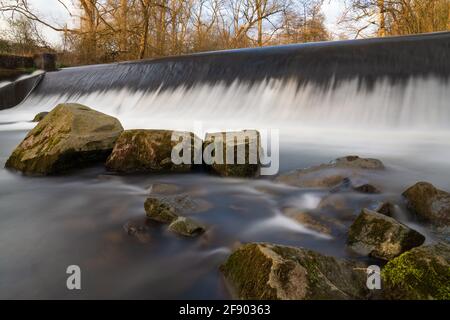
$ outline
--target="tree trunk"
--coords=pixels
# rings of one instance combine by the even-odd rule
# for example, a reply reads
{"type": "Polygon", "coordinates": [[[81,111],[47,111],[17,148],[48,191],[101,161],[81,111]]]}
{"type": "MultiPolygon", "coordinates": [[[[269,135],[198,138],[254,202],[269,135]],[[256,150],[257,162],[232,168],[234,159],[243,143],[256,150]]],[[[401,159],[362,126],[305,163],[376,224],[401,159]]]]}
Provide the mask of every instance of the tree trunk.
{"type": "Polygon", "coordinates": [[[127,18],[128,14],[128,0],[121,0],[120,5],[120,23],[119,21],[120,27],[120,45],[119,43],[120,51],[121,55],[125,55],[128,50],[128,40],[127,42],[128,34],[127,30],[128,28],[128,22],[127,18]]]}
{"type": "Polygon", "coordinates": [[[386,11],[385,4],[384,0],[377,0],[377,4],[379,12],[379,25],[378,36],[381,37],[385,37],[386,35],[386,28],[385,17],[386,11]]]}

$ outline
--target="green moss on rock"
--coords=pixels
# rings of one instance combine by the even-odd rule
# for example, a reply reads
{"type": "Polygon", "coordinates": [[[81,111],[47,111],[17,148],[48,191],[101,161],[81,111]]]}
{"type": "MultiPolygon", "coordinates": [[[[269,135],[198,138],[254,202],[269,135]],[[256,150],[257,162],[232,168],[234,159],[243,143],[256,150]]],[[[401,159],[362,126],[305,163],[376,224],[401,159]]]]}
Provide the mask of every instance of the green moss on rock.
{"type": "Polygon", "coordinates": [[[450,248],[448,244],[440,243],[435,245],[422,246],[411,250],[392,260],[382,269],[382,277],[385,289],[384,292],[385,297],[389,299],[406,299],[410,300],[423,299],[431,299],[450,300],[450,248]]]}
{"type": "Polygon", "coordinates": [[[192,133],[166,130],[127,130],[122,133],[118,139],[111,154],[106,163],[106,168],[110,171],[124,173],[138,173],[147,172],[151,173],[172,172],[186,172],[191,170],[194,166],[194,157],[196,153],[197,144],[201,149],[201,143],[197,137],[192,133]],[[176,146],[181,146],[180,141],[171,139],[176,136],[187,138],[183,141],[183,145],[189,154],[187,163],[176,164],[172,160],[172,152],[176,146]],[[188,136],[191,141],[186,141],[188,136]]]}
{"type": "Polygon", "coordinates": [[[39,122],[45,118],[45,116],[47,116],[49,112],[41,112],[37,114],[32,121],[33,122],[39,122]]]}
{"type": "Polygon", "coordinates": [[[222,272],[236,297],[243,299],[293,299],[297,300],[320,299],[354,299],[365,298],[368,293],[365,287],[365,272],[358,271],[360,265],[322,255],[312,251],[298,248],[259,243],[253,243],[242,246],[232,254],[221,268],[222,272]]]}
{"type": "Polygon", "coordinates": [[[46,175],[62,173],[69,170],[82,167],[97,162],[105,160],[111,151],[117,138],[123,130],[122,126],[117,119],[78,104],[60,104],[41,120],[34,129],[30,131],[23,141],[13,152],[7,161],[5,167],[17,170],[29,175],[46,175]]]}
{"type": "Polygon", "coordinates": [[[202,199],[195,199],[187,194],[181,194],[163,195],[153,194],[145,201],[144,207],[148,218],[161,223],[171,223],[177,219],[180,216],[186,213],[196,213],[205,211],[210,208],[210,204],[202,199]]]}
{"type": "Polygon", "coordinates": [[[207,157],[211,156],[213,158],[206,160],[209,171],[224,177],[237,177],[250,178],[259,176],[260,172],[260,157],[262,152],[259,132],[254,130],[246,130],[248,131],[211,133],[206,135],[203,145],[203,150],[207,157]],[[238,151],[244,150],[245,154],[242,154],[243,158],[243,163],[238,163],[238,151]],[[233,156],[233,161],[230,161],[231,156],[233,156]],[[222,158],[219,153],[219,152],[222,152],[222,158]]]}

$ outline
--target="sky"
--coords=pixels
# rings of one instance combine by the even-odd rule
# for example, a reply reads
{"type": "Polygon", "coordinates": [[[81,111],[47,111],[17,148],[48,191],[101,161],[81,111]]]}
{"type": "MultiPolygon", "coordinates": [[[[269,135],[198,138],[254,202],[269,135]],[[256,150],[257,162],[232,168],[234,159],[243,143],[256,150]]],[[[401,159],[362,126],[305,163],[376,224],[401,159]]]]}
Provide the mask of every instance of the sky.
{"type": "MultiPolygon", "coordinates": [[[[39,12],[39,16],[46,18],[46,21],[51,21],[58,25],[62,25],[68,21],[70,25],[71,18],[62,5],[56,0],[29,0],[29,4],[35,11],[39,12]]],[[[325,22],[328,29],[332,34],[333,36],[337,38],[339,31],[337,24],[339,17],[343,10],[344,4],[344,0],[325,0],[322,10],[326,18],[325,22]]],[[[59,33],[52,30],[52,29],[44,27],[42,30],[45,37],[51,44],[57,44],[61,42],[61,37],[59,33]]],[[[0,30],[5,29],[5,23],[0,18],[0,30]]]]}

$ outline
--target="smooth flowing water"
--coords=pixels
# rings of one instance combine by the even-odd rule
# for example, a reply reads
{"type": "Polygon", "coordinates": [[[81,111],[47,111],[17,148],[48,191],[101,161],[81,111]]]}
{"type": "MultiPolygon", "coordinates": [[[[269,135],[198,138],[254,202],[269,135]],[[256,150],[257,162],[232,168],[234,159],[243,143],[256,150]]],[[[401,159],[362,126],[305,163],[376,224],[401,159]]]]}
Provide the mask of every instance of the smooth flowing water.
{"type": "MultiPolygon", "coordinates": [[[[170,59],[154,64],[129,64],[73,68],[46,75],[40,86],[20,106],[0,112],[0,264],[0,298],[66,298],[209,299],[230,298],[218,268],[239,243],[259,241],[306,247],[332,256],[360,259],[345,248],[346,230],[363,206],[387,199],[397,204],[396,218],[426,234],[428,242],[435,241],[436,235],[410,219],[400,195],[407,187],[422,179],[446,190],[450,190],[450,83],[440,74],[411,71],[413,75],[394,82],[392,75],[381,73],[367,85],[362,84],[357,71],[343,79],[331,79],[324,86],[322,80],[309,82],[295,77],[265,76],[257,80],[242,76],[233,78],[234,64],[223,72],[226,76],[211,75],[214,69],[211,65],[199,70],[215,80],[181,81],[180,85],[164,85],[164,80],[188,72],[170,59]],[[50,110],[61,102],[78,102],[119,118],[125,128],[156,128],[192,130],[202,137],[205,132],[232,129],[278,129],[280,134],[280,172],[327,162],[341,156],[353,154],[381,159],[387,167],[386,171],[372,176],[373,181],[383,190],[382,194],[368,195],[349,192],[343,195],[350,203],[352,215],[330,212],[343,225],[329,234],[319,233],[284,215],[283,208],[314,209],[330,193],[326,190],[296,188],[274,183],[270,176],[255,180],[225,179],[204,174],[116,176],[108,173],[100,166],[74,172],[67,176],[31,178],[3,169],[6,159],[34,124],[28,121],[38,112],[50,110]],[[145,221],[144,202],[154,183],[173,183],[195,198],[207,201],[209,210],[192,216],[209,227],[208,233],[196,239],[180,238],[168,232],[164,226],[145,221]],[[82,290],[75,292],[66,289],[66,267],[79,264],[82,271],[82,290]],[[150,232],[143,238],[130,237],[123,228],[128,223],[145,224],[150,232]],[[171,67],[170,75],[160,74],[162,81],[155,88],[147,78],[147,72],[171,67]],[[122,81],[131,85],[116,85],[122,81]]],[[[192,73],[201,63],[202,55],[197,63],[188,64],[192,73]]],[[[252,56],[266,51],[243,50],[252,56]]],[[[207,54],[205,59],[215,60],[207,54]]]]}

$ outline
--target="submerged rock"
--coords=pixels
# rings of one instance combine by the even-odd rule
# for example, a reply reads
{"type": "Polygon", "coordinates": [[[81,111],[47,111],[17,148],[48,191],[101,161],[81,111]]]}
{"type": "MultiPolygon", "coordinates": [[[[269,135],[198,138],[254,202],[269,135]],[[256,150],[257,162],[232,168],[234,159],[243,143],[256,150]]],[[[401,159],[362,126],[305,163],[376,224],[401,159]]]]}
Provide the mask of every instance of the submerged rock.
{"type": "Polygon", "coordinates": [[[6,167],[21,171],[26,174],[48,175],[55,174],[82,167],[92,163],[105,161],[112,149],[116,140],[123,130],[122,126],[117,119],[79,104],[60,104],[51,111],[36,127],[32,129],[6,162],[6,167]]]}
{"type": "Polygon", "coordinates": [[[407,207],[420,218],[437,226],[450,226],[450,193],[435,188],[432,184],[425,182],[419,182],[405,191],[403,194],[407,201],[407,207]]]}
{"type": "Polygon", "coordinates": [[[223,177],[257,177],[260,173],[260,157],[262,152],[259,132],[255,130],[246,130],[238,132],[230,132],[210,133],[206,135],[203,147],[204,160],[209,170],[223,177]],[[242,154],[240,153],[242,149],[242,154]]]}
{"type": "Polygon", "coordinates": [[[196,213],[205,211],[209,209],[209,203],[203,200],[198,199],[194,199],[190,196],[186,194],[179,194],[175,195],[166,195],[162,196],[158,195],[151,195],[146,201],[144,206],[148,218],[161,223],[171,223],[177,219],[180,216],[186,213],[196,213]]]}
{"type": "Polygon", "coordinates": [[[384,296],[388,299],[407,299],[416,300],[431,299],[450,300],[450,245],[443,243],[418,247],[411,250],[390,261],[382,270],[382,276],[384,287],[384,296]]]}
{"type": "Polygon", "coordinates": [[[310,212],[309,212],[295,208],[286,208],[282,211],[285,215],[295,220],[302,225],[312,230],[323,234],[330,235],[332,232],[333,227],[336,227],[334,221],[328,218],[323,215],[316,215],[310,212]]]}
{"type": "Polygon", "coordinates": [[[190,237],[194,237],[199,235],[205,232],[206,230],[204,226],[197,222],[192,219],[185,217],[179,217],[171,223],[168,228],[168,230],[172,232],[183,236],[190,237]]]}
{"type": "Polygon", "coordinates": [[[358,156],[348,156],[340,158],[339,158],[330,163],[332,165],[339,168],[367,169],[370,170],[377,170],[384,169],[385,167],[383,163],[379,160],[378,159],[366,158],[361,158],[358,156]]]}
{"type": "Polygon", "coordinates": [[[384,215],[364,208],[361,213],[350,227],[348,238],[348,245],[356,252],[360,254],[382,259],[389,260],[394,258],[407,251],[424,243],[425,237],[416,231],[393,219],[384,215]]]}
{"type": "MultiPolygon", "coordinates": [[[[328,164],[323,164],[304,169],[295,170],[278,176],[275,180],[282,183],[303,188],[334,188],[347,185],[352,188],[351,178],[357,176],[358,172],[362,170],[380,170],[384,169],[384,165],[380,160],[374,159],[366,159],[355,156],[349,156],[347,157],[339,158],[328,164]]],[[[377,188],[368,188],[369,184],[359,184],[359,183],[354,186],[361,191],[377,191],[377,188]]]]}
{"type": "Polygon", "coordinates": [[[194,167],[194,157],[196,153],[196,144],[201,148],[201,143],[193,133],[164,130],[127,130],[122,133],[118,139],[110,156],[107,160],[106,165],[107,170],[122,173],[132,173],[147,172],[151,173],[172,172],[188,172],[194,167]],[[172,156],[173,151],[178,147],[181,155],[181,149],[186,150],[187,154],[187,161],[178,163],[174,163],[172,156]],[[177,137],[185,137],[181,143],[177,137]]]}
{"type": "Polygon", "coordinates": [[[123,227],[124,231],[130,236],[135,237],[139,242],[144,243],[148,243],[152,240],[151,239],[149,232],[149,228],[145,225],[136,223],[129,221],[123,227]]]}
{"type": "Polygon", "coordinates": [[[37,114],[32,121],[33,122],[39,122],[45,118],[48,114],[50,112],[41,112],[37,114]]]}
{"type": "Polygon", "coordinates": [[[166,195],[171,195],[179,193],[181,189],[178,185],[174,184],[164,183],[154,183],[151,187],[150,186],[151,194],[166,195]]]}
{"type": "Polygon", "coordinates": [[[253,243],[242,246],[232,254],[221,268],[222,272],[235,295],[240,299],[271,300],[279,299],[286,300],[346,299],[363,299],[369,294],[366,285],[366,272],[357,270],[356,264],[326,256],[306,249],[260,243],[253,243]]]}
{"type": "Polygon", "coordinates": [[[361,181],[358,179],[344,178],[341,183],[330,190],[333,193],[341,192],[346,191],[352,191],[350,190],[356,191],[361,193],[372,194],[377,194],[382,192],[375,186],[369,183],[361,181]]]}

